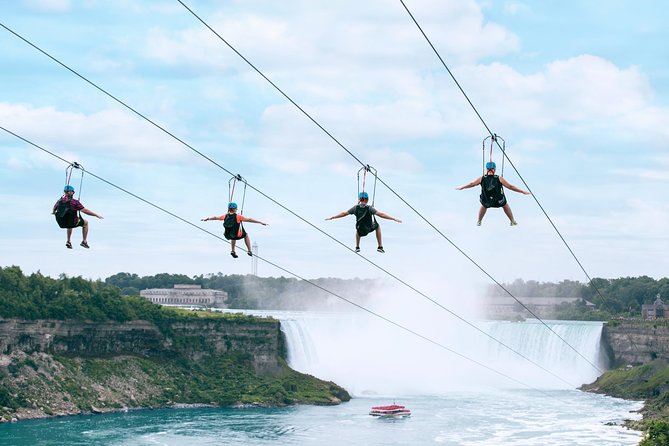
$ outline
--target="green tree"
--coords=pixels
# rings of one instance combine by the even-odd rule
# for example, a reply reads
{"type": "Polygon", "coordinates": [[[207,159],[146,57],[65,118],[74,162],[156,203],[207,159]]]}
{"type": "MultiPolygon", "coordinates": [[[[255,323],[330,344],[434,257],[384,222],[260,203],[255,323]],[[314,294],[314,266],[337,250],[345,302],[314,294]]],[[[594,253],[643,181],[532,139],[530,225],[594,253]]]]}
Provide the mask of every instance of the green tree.
{"type": "Polygon", "coordinates": [[[662,420],[650,420],[647,425],[647,429],[644,433],[643,439],[639,444],[639,446],[669,446],[669,423],[662,420]]]}

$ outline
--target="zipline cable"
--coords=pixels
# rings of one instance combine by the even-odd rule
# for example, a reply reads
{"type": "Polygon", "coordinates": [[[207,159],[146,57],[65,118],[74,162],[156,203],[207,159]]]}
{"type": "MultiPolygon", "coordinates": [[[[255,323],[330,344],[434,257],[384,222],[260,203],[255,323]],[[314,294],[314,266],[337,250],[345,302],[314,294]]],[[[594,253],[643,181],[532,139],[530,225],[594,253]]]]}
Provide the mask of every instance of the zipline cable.
{"type": "MultiPolygon", "coordinates": [[[[101,92],[140,117],[213,164],[234,177],[241,176],[233,173],[218,163],[135,109],[51,55],[4,25],[0,22],[1,26],[25,42],[101,92]]],[[[478,327],[400,278],[359,253],[355,253],[360,257],[386,274],[393,278],[471,327],[543,370],[573,387],[563,379],[478,327]]],[[[356,252],[347,245],[321,229],[284,205],[244,180],[245,187],[249,187],[270,201],[345,248],[354,253],[356,252]]],[[[504,289],[505,288],[490,275],[463,251],[442,234],[447,240],[497,284],[504,289]]],[[[375,174],[375,183],[378,178],[383,184],[441,234],[430,222],[411,206],[400,196],[379,178],[375,174]]],[[[575,349],[565,340],[558,335],[562,341],[601,373],[604,373],[575,349]]],[[[537,319],[542,320],[522,303],[507,291],[517,301],[531,313],[537,319]]],[[[555,333],[549,326],[544,323],[549,329],[555,333]]]]}
{"type": "Polygon", "coordinates": [[[496,136],[491,130],[460,84],[455,77],[444,60],[403,0],[399,0],[402,5],[429,45],[442,64],[477,116],[498,147],[502,150],[503,154],[531,195],[565,246],[587,278],[589,283],[596,291],[603,301],[604,297],[595,283],[570,246],[544,208],[538,199],[504,150],[495,137],[496,136]]]}
{"type": "MultiPolygon", "coordinates": [[[[261,261],[313,286],[374,316],[430,343],[477,365],[495,373],[515,383],[548,396],[551,396],[539,389],[533,387],[508,375],[467,356],[452,349],[438,342],[382,315],[348,299],[340,295],[273,262],[260,256],[255,256],[261,261]]],[[[121,191],[193,227],[226,243],[231,243],[222,237],[201,227],[170,211],[124,188],[89,171],[86,171],[89,175],[108,185],[121,191]]],[[[11,131],[0,125],[0,129],[12,135],[30,145],[66,163],[71,164],[71,162],[54,153],[11,131]]],[[[243,251],[247,252],[244,248],[239,247],[243,251]]]]}
{"type": "MultiPolygon", "coordinates": [[[[560,339],[571,349],[587,362],[600,373],[604,373],[601,369],[582,354],[549,326],[528,307],[505,288],[501,283],[496,280],[476,262],[456,245],[421,214],[383,180],[377,176],[378,181],[388,188],[391,192],[439,234],[444,238],[496,284],[500,287],[519,304],[530,313],[534,317],[540,321],[543,325],[560,339]]],[[[298,104],[234,47],[197,14],[181,0],[176,0],[189,12],[241,58],[254,70],[269,83],[282,95],[297,108],[339,146],[360,164],[364,167],[366,165],[298,104]]]]}

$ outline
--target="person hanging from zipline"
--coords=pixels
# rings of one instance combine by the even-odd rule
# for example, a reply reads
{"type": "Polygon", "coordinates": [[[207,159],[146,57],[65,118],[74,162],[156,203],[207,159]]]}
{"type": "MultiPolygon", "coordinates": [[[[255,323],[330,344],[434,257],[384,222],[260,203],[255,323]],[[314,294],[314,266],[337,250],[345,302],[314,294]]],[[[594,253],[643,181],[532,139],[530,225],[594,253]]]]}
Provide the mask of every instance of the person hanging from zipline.
{"type": "Polygon", "coordinates": [[[81,213],[96,217],[103,220],[102,216],[84,207],[79,200],[74,198],[75,188],[69,184],[64,187],[64,194],[54,205],[52,211],[56,218],[56,220],[61,228],[67,228],[67,235],[66,248],[72,249],[71,238],[73,228],[78,227],[82,227],[82,236],[83,240],[80,245],[85,248],[89,248],[87,241],[89,226],[88,221],[81,217],[81,213]]]}
{"type": "Polygon", "coordinates": [[[252,256],[252,249],[250,239],[243,226],[243,222],[256,223],[266,226],[268,223],[242,216],[243,212],[246,194],[247,182],[241,175],[237,174],[232,176],[228,182],[229,190],[228,210],[225,215],[208,217],[201,219],[201,221],[218,220],[222,220],[224,228],[224,237],[231,242],[231,257],[238,258],[235,250],[236,246],[236,241],[243,239],[245,242],[247,255],[252,256]],[[234,199],[236,186],[237,182],[242,182],[244,186],[240,212],[237,214],[238,206],[234,199]]]}
{"type": "Polygon", "coordinates": [[[251,218],[245,217],[237,213],[238,205],[234,202],[230,202],[228,205],[228,210],[227,214],[219,216],[214,216],[201,219],[201,221],[222,220],[224,228],[224,236],[226,239],[231,241],[231,256],[234,258],[239,258],[235,251],[236,245],[236,241],[243,239],[247,249],[247,255],[252,257],[252,251],[250,239],[243,226],[243,222],[256,223],[266,226],[269,224],[251,218]]]}
{"type": "Polygon", "coordinates": [[[355,252],[360,252],[360,239],[374,230],[378,244],[377,251],[381,253],[385,252],[383,247],[381,230],[380,226],[376,220],[375,216],[401,223],[401,220],[377,210],[372,206],[369,205],[369,196],[367,192],[360,192],[358,196],[358,204],[347,210],[325,219],[330,220],[341,218],[350,215],[356,215],[355,252]]]}
{"type": "Polygon", "coordinates": [[[501,207],[510,221],[511,226],[517,225],[510,207],[505,197],[503,189],[504,187],[511,190],[528,196],[530,193],[517,187],[512,185],[501,176],[495,175],[496,167],[494,162],[490,161],[485,164],[486,170],[485,175],[457,188],[457,190],[461,190],[481,185],[480,201],[481,205],[478,215],[477,226],[480,226],[488,208],[492,207],[497,208],[501,207]]]}

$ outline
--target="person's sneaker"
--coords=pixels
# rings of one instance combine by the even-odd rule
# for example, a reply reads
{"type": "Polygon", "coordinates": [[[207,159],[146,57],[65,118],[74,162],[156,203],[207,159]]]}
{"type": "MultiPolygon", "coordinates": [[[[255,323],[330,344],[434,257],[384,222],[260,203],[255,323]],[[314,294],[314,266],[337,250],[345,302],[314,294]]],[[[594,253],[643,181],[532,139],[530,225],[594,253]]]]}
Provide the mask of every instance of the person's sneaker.
{"type": "Polygon", "coordinates": [[[82,241],[80,244],[80,246],[81,246],[88,249],[89,247],[88,243],[86,241],[82,241]]]}
{"type": "Polygon", "coordinates": [[[514,220],[510,222],[510,226],[515,226],[519,224],[514,220]]]}
{"type": "Polygon", "coordinates": [[[238,258],[238,254],[237,256],[236,252],[232,251],[231,254],[232,257],[234,258],[238,258]]]}
{"type": "Polygon", "coordinates": [[[252,256],[252,254],[253,256],[252,251],[247,251],[247,255],[250,256],[252,256]]]}
{"type": "Polygon", "coordinates": [[[482,222],[481,220],[478,220],[476,225],[479,226],[481,226],[482,222]]]}
{"type": "Polygon", "coordinates": [[[65,248],[72,249],[72,245],[71,242],[67,241],[65,246],[67,247],[65,248]]]}
{"type": "Polygon", "coordinates": [[[360,247],[358,246],[355,247],[355,252],[358,253],[360,252],[360,247]]]}
{"type": "Polygon", "coordinates": [[[380,245],[377,249],[377,251],[381,253],[385,253],[384,248],[381,246],[380,245]]]}

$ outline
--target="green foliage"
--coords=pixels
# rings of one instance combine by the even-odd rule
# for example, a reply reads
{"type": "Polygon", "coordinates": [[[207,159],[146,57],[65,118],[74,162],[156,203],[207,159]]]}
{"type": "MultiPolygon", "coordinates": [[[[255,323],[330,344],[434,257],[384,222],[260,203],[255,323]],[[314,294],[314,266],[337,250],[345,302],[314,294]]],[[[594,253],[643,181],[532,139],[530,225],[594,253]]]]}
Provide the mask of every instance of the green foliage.
{"type": "Polygon", "coordinates": [[[639,446],[669,446],[669,423],[663,420],[650,420],[646,425],[647,429],[642,440],[639,444],[639,446]]]}
{"type": "MultiPolygon", "coordinates": [[[[646,276],[611,279],[595,278],[588,284],[567,280],[558,283],[516,280],[512,283],[503,285],[510,293],[517,297],[579,297],[596,305],[594,310],[587,308],[584,301],[573,304],[565,304],[559,308],[556,318],[563,320],[606,320],[616,317],[624,317],[641,318],[641,305],[654,303],[658,293],[669,305],[669,278],[664,278],[657,280],[646,276]]],[[[505,296],[506,292],[501,287],[491,286],[488,293],[491,296],[505,296]]]]}
{"type": "MultiPolygon", "coordinates": [[[[304,303],[311,303],[333,298],[329,294],[300,279],[280,277],[276,278],[263,278],[250,275],[223,275],[222,273],[190,277],[179,274],[163,274],[141,277],[135,274],[125,273],[119,273],[104,279],[107,284],[116,286],[126,295],[136,295],[140,290],[150,288],[171,288],[176,284],[199,284],[204,288],[222,290],[228,293],[227,307],[232,308],[243,308],[247,309],[266,308],[290,308],[291,303],[300,300],[304,303]]],[[[350,280],[331,278],[322,278],[311,281],[325,288],[337,292],[345,290],[354,290],[356,295],[367,295],[376,284],[373,280],[354,279],[350,280]]]]}
{"type": "Polygon", "coordinates": [[[628,367],[611,370],[599,377],[592,385],[605,393],[629,399],[644,399],[656,397],[669,390],[669,368],[663,363],[659,361],[655,361],[636,367],[628,368],[628,367]]]}
{"type": "MultiPolygon", "coordinates": [[[[143,382],[145,386],[155,389],[146,400],[138,401],[143,406],[156,407],[172,403],[195,404],[212,404],[227,406],[238,404],[285,405],[300,403],[331,404],[333,396],[345,401],[351,398],[346,391],[333,383],[319,380],[311,376],[292,371],[283,361],[278,376],[271,375],[263,376],[255,373],[250,355],[238,352],[217,356],[208,356],[194,362],[183,357],[165,358],[135,358],[129,357],[110,359],[85,359],[73,368],[68,369],[79,376],[78,381],[89,380],[103,385],[127,379],[130,372],[137,382],[143,382]]],[[[95,394],[87,390],[63,385],[80,407],[85,408],[95,401],[95,394]]]]}
{"type": "MultiPolygon", "coordinates": [[[[525,281],[521,279],[517,279],[509,284],[504,284],[504,288],[517,297],[581,297],[583,285],[577,281],[565,280],[558,283],[546,282],[538,282],[533,280],[525,281]]],[[[507,294],[500,286],[492,286],[489,290],[489,295],[494,296],[507,296],[507,294]]]]}
{"type": "Polygon", "coordinates": [[[658,280],[645,276],[639,277],[630,277],[615,279],[593,279],[592,283],[583,287],[582,297],[595,304],[598,309],[608,312],[615,316],[624,316],[641,317],[641,304],[650,304],[654,302],[657,294],[669,302],[669,278],[663,278],[658,280]]]}
{"type": "Polygon", "coordinates": [[[584,302],[582,301],[575,304],[569,304],[565,303],[560,305],[556,311],[555,320],[570,320],[593,321],[603,321],[611,319],[612,316],[609,312],[595,309],[591,309],[585,306],[584,302]]]}
{"type": "Polygon", "coordinates": [[[0,386],[0,407],[8,407],[12,409],[16,409],[18,407],[17,403],[15,399],[6,388],[0,386]]]}
{"type": "Polygon", "coordinates": [[[86,280],[80,277],[69,278],[63,274],[58,280],[43,276],[38,272],[26,277],[17,266],[0,268],[0,317],[24,319],[72,319],[94,321],[112,320],[121,322],[140,319],[152,322],[162,328],[167,326],[169,321],[191,318],[197,316],[180,314],[170,309],[156,305],[138,296],[123,296],[118,288],[99,281],[86,280]]]}

